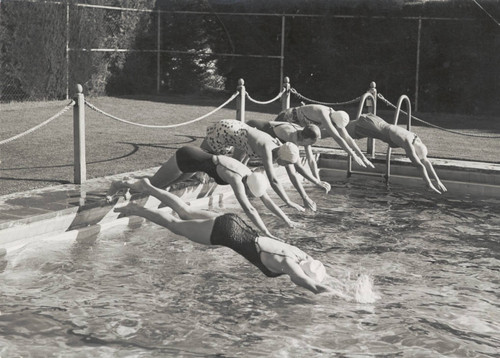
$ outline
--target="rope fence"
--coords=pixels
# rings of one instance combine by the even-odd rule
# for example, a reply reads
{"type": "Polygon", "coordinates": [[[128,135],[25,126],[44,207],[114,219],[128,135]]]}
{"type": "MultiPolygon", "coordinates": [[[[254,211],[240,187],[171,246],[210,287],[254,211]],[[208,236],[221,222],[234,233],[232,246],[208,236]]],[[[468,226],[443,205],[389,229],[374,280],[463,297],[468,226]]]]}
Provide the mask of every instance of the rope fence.
{"type": "Polygon", "coordinates": [[[272,99],[267,101],[259,101],[254,99],[250,96],[248,92],[246,92],[246,97],[252,102],[258,104],[264,105],[272,103],[281,98],[281,96],[285,93],[285,89],[283,89],[279,94],[272,99]]]}
{"type": "MultiPolygon", "coordinates": [[[[206,118],[220,110],[236,99],[236,120],[245,121],[245,99],[257,104],[266,105],[281,99],[282,110],[290,108],[290,94],[294,94],[298,98],[312,103],[330,106],[340,106],[358,103],[358,118],[365,107],[372,113],[376,114],[377,104],[377,99],[383,101],[386,105],[395,109],[397,113],[407,113],[387,100],[382,94],[377,93],[376,85],[373,81],[368,90],[363,95],[349,101],[328,103],[314,100],[306,97],[290,86],[290,79],[285,77],[281,91],[273,98],[267,101],[257,101],[246,92],[244,82],[241,78],[238,82],[237,91],[223,103],[213,110],[197,118],[181,123],[165,125],[157,125],[143,124],[120,118],[106,112],[89,102],[84,98],[82,85],[77,85],[77,92],[73,100],[60,111],[53,116],[41,123],[25,131],[10,138],[0,141],[0,145],[6,144],[25,136],[48,124],[61,116],[73,107],[74,157],[74,163],[75,183],[80,184],[86,180],[85,135],[85,106],[102,115],[125,124],[146,128],[163,129],[175,128],[197,122],[206,118]]],[[[499,136],[466,133],[441,127],[415,117],[410,114],[409,117],[437,129],[459,135],[482,138],[500,138],[499,136]]],[[[372,138],[368,143],[367,153],[374,157],[375,151],[375,143],[372,138]]],[[[348,176],[351,171],[349,156],[348,167],[348,176]]],[[[412,113],[408,98],[408,112],[412,113]]]]}
{"type": "Polygon", "coordinates": [[[311,103],[324,105],[329,106],[339,106],[352,104],[360,102],[361,96],[358,97],[349,101],[343,102],[331,102],[333,103],[323,102],[319,101],[308,98],[299,93],[296,89],[292,88],[290,90],[291,94],[292,93],[297,97],[302,100],[303,100],[307,101],[311,103]]]}
{"type": "MultiPolygon", "coordinates": [[[[467,133],[450,129],[445,128],[428,122],[412,115],[411,114],[411,118],[417,121],[425,124],[429,126],[440,130],[459,135],[472,137],[485,138],[497,139],[500,138],[500,136],[492,136],[483,134],[479,134],[467,133]]],[[[376,96],[380,99],[389,107],[396,109],[397,107],[389,101],[381,94],[380,93],[376,96]]],[[[407,115],[408,113],[402,110],[401,109],[401,113],[407,115]]]]}
{"type": "Polygon", "coordinates": [[[75,101],[72,100],[67,106],[53,116],[41,123],[25,131],[10,138],[0,141],[0,145],[2,145],[23,137],[41,128],[61,116],[75,105],[75,101]]]}
{"type": "Polygon", "coordinates": [[[105,116],[120,122],[131,125],[147,128],[159,128],[163,129],[180,127],[181,126],[190,124],[201,120],[211,115],[227,105],[237,97],[239,93],[236,92],[225,102],[215,109],[208,113],[192,120],[177,124],[167,125],[152,125],[142,124],[122,119],[113,115],[109,114],[93,105],[86,100],[85,101],[85,105],[86,105],[93,110],[105,116]]]}

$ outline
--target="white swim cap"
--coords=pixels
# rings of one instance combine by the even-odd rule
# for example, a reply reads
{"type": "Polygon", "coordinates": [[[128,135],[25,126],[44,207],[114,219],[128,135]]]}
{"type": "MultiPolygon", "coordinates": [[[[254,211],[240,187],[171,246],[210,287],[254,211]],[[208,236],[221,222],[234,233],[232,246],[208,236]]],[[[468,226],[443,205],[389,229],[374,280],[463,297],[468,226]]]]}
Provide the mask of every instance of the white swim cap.
{"type": "Polygon", "coordinates": [[[267,178],[264,174],[257,172],[253,172],[253,173],[247,176],[247,178],[246,183],[248,188],[252,194],[253,195],[258,198],[265,194],[268,187],[269,187],[269,183],[267,178]]]}
{"type": "Polygon", "coordinates": [[[348,114],[344,111],[336,111],[332,109],[330,109],[330,117],[337,127],[342,128],[346,127],[346,126],[349,122],[350,119],[348,114]]]}
{"type": "Polygon", "coordinates": [[[298,161],[300,157],[300,153],[299,148],[295,144],[290,142],[286,142],[286,143],[280,146],[278,150],[278,157],[282,160],[293,164],[297,162],[298,161]]]}
{"type": "Polygon", "coordinates": [[[300,262],[300,265],[304,272],[311,278],[318,282],[322,282],[325,279],[326,275],[326,270],[324,266],[320,261],[312,259],[309,260],[300,262]]]}

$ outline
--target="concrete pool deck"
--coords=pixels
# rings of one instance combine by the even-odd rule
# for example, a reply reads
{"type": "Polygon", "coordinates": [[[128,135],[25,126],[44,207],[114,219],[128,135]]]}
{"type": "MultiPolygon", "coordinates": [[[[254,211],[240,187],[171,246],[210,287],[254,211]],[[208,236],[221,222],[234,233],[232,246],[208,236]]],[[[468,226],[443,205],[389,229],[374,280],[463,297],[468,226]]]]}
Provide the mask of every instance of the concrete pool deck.
{"type": "MultiPolygon", "coordinates": [[[[121,218],[118,213],[113,212],[114,205],[122,203],[125,199],[120,199],[112,204],[106,203],[105,194],[112,180],[120,179],[126,176],[139,176],[153,174],[158,167],[131,173],[127,173],[90,180],[81,185],[59,185],[31,191],[0,196],[0,258],[6,255],[8,251],[20,247],[26,239],[50,237],[56,235],[66,235],[78,240],[83,240],[96,235],[102,230],[120,224],[126,224],[139,219],[121,218]]],[[[500,199],[500,164],[438,159],[431,159],[438,174],[448,189],[450,194],[457,192],[489,198],[500,199]]],[[[381,155],[373,159],[376,168],[368,170],[360,168],[353,164],[354,173],[351,178],[346,179],[347,160],[344,151],[324,148],[315,148],[319,156],[318,163],[324,180],[356,180],[368,172],[381,178],[386,169],[385,156],[381,155]]],[[[193,205],[218,206],[225,196],[233,195],[230,186],[219,186],[212,182],[201,184],[196,180],[178,185],[172,191],[193,205]]],[[[391,182],[424,186],[417,171],[407,159],[395,156],[391,161],[391,182]]],[[[159,202],[155,199],[137,195],[132,198],[147,206],[158,206],[159,202]]],[[[280,173],[280,178],[287,175],[283,169],[280,173]]]]}

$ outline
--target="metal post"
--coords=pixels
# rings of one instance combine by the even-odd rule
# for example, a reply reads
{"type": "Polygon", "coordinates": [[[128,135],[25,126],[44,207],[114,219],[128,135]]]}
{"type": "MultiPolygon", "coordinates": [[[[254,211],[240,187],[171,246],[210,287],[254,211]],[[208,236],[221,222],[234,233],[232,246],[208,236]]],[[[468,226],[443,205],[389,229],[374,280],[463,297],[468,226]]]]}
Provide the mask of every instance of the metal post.
{"type": "Polygon", "coordinates": [[[66,5],[66,47],[65,51],[66,71],[66,99],[69,99],[69,41],[70,41],[69,37],[70,31],[69,27],[70,23],[70,11],[69,0],[67,0],[66,5]]]}
{"type": "Polygon", "coordinates": [[[284,92],[281,97],[281,100],[282,110],[286,110],[286,109],[290,108],[290,90],[291,86],[290,85],[290,81],[289,77],[285,77],[283,83],[284,92]]]}
{"type": "Polygon", "coordinates": [[[419,84],[419,80],[420,60],[420,56],[421,34],[422,20],[420,16],[418,23],[417,47],[416,60],[416,67],[415,88],[415,103],[414,105],[415,111],[418,111],[418,106],[419,84]]]}
{"type": "Polygon", "coordinates": [[[161,15],[160,11],[157,11],[157,90],[157,94],[161,93],[160,92],[160,87],[161,75],[160,77],[161,69],[161,36],[161,31],[160,27],[161,21],[161,15]]]}
{"type": "Polygon", "coordinates": [[[285,16],[282,16],[282,22],[281,39],[280,64],[280,84],[282,84],[284,79],[284,59],[285,39],[285,16]]]}
{"type": "Polygon", "coordinates": [[[243,79],[239,79],[238,81],[238,85],[237,90],[240,94],[237,98],[236,119],[245,122],[245,102],[246,92],[243,79]]]}
{"type": "Polygon", "coordinates": [[[74,99],[76,103],[73,110],[73,121],[74,143],[74,180],[75,184],[83,184],[86,180],[86,166],[85,143],[85,108],[83,90],[83,88],[79,83],[76,87],[77,92],[74,99]]]}
{"type": "MultiPolygon", "coordinates": [[[[368,108],[368,112],[370,112],[376,115],[377,105],[377,94],[376,83],[371,81],[370,86],[368,92],[372,94],[374,98],[374,101],[370,98],[367,99],[366,103],[368,108]]],[[[368,138],[367,141],[367,153],[372,159],[375,158],[375,140],[372,138],[368,138]]]]}

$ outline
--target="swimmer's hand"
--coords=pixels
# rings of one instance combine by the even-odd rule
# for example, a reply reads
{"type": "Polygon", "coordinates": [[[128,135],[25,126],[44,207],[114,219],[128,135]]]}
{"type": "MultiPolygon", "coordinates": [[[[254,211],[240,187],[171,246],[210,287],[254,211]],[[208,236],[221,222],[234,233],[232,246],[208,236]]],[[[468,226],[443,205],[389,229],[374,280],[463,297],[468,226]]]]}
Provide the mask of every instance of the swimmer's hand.
{"type": "Polygon", "coordinates": [[[442,191],[443,192],[447,192],[447,189],[438,179],[437,183],[438,189],[442,191]]]}
{"type": "Polygon", "coordinates": [[[369,160],[365,157],[363,157],[363,160],[365,164],[369,167],[373,169],[375,169],[375,167],[370,160],[369,160]]]}
{"type": "Polygon", "coordinates": [[[354,154],[355,155],[352,155],[353,158],[359,166],[366,168],[366,165],[360,157],[354,154]]]}
{"type": "Polygon", "coordinates": [[[312,200],[306,195],[305,196],[303,199],[304,205],[305,207],[314,211],[316,211],[317,207],[315,202],[312,200]]]}
{"type": "Polygon", "coordinates": [[[266,233],[265,231],[265,236],[273,239],[281,241],[282,239],[279,238],[275,236],[268,231],[266,233]]]}
{"type": "Polygon", "coordinates": [[[331,189],[331,185],[328,183],[324,181],[319,181],[319,183],[317,184],[320,188],[324,188],[325,190],[325,194],[328,194],[331,189]]]}
{"type": "Polygon", "coordinates": [[[429,189],[439,194],[441,194],[441,192],[437,189],[436,189],[432,183],[428,183],[428,189],[429,189]]]}
{"type": "Polygon", "coordinates": [[[287,222],[287,225],[291,228],[300,228],[305,226],[305,224],[297,222],[291,221],[291,220],[287,222]]]}
{"type": "Polygon", "coordinates": [[[301,206],[291,201],[288,203],[287,204],[288,206],[294,208],[298,211],[300,212],[304,212],[305,210],[306,209],[301,206]]]}

